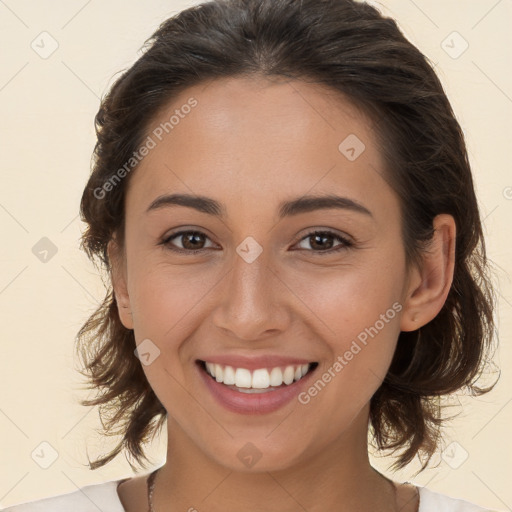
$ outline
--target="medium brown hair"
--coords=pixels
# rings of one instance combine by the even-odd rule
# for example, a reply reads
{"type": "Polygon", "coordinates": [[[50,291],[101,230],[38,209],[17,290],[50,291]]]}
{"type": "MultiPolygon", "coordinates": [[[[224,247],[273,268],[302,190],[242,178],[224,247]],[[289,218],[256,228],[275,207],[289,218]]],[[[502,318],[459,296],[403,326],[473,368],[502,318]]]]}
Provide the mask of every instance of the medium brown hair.
{"type": "Polygon", "coordinates": [[[485,366],[494,335],[493,313],[495,298],[488,272],[481,222],[463,135],[437,75],[424,55],[404,37],[394,21],[367,4],[350,0],[214,0],[188,9],[166,20],[146,42],[144,54],[117,79],[101,103],[95,119],[97,138],[93,170],[81,200],[81,219],[88,225],[80,245],[94,262],[96,257],[109,274],[106,298],[77,334],[77,347],[92,389],[98,392],[97,398],[82,401],[82,405],[99,405],[105,435],[122,435],[120,443],[107,455],[90,464],[91,470],[104,465],[125,449],[145,468],[143,444],[162,427],[167,413],[150,386],[135,352],[134,332],[122,326],[111,284],[107,245],[114,235],[123,245],[125,192],[132,172],[100,198],[98,193],[144,142],[148,127],[160,110],[184,89],[202,82],[224,77],[248,76],[281,77],[326,85],[368,112],[378,127],[377,134],[386,165],[386,178],[400,198],[403,236],[408,265],[421,260],[421,252],[433,235],[433,217],[444,212],[453,216],[456,223],[456,253],[453,283],[444,306],[435,319],[414,332],[401,332],[389,371],[370,403],[370,425],[377,448],[401,452],[394,468],[401,468],[419,454],[425,468],[438,444],[443,420],[439,398],[463,388],[477,395],[492,389],[476,387],[485,366]]]}

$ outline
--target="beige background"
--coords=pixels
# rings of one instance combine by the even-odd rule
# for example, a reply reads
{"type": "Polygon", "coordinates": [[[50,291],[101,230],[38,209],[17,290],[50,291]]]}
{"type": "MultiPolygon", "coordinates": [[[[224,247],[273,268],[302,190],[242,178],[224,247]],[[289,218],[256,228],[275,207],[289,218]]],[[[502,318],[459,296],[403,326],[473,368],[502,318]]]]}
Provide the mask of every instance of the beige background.
{"type": "MultiPolygon", "coordinates": [[[[74,355],[74,335],[103,296],[102,282],[78,246],[82,225],[78,217],[79,198],[88,175],[94,142],[93,121],[101,96],[107,91],[115,73],[129,66],[137,57],[142,44],[165,18],[197,1],[56,0],[50,1],[0,0],[0,56],[1,161],[0,220],[2,243],[0,247],[0,330],[2,353],[0,360],[0,507],[70,491],[91,484],[132,475],[124,456],[94,473],[87,468],[86,446],[92,458],[113,445],[111,440],[102,441],[93,429],[100,427],[96,409],[81,408],[77,399],[84,397],[74,355]],[[44,264],[31,250],[44,236],[51,240],[58,251],[44,264]],[[51,49],[58,42],[56,52],[44,59],[38,54],[51,49]],[[58,458],[45,470],[40,464],[49,464],[54,449],[58,458]]],[[[477,400],[461,397],[462,412],[445,433],[445,451],[434,458],[437,466],[413,477],[415,465],[393,476],[399,480],[411,480],[429,488],[502,510],[512,510],[512,443],[509,430],[512,423],[512,321],[511,263],[512,181],[510,158],[512,99],[512,0],[385,0],[373,3],[396,18],[407,35],[435,64],[466,135],[485,227],[489,254],[497,266],[500,302],[497,314],[501,346],[495,362],[502,368],[502,378],[493,392],[477,400]],[[455,59],[466,40],[469,48],[455,59]]],[[[149,447],[156,467],[164,461],[166,438],[149,447]]],[[[386,470],[385,459],[373,459],[379,469],[386,470]]]]}

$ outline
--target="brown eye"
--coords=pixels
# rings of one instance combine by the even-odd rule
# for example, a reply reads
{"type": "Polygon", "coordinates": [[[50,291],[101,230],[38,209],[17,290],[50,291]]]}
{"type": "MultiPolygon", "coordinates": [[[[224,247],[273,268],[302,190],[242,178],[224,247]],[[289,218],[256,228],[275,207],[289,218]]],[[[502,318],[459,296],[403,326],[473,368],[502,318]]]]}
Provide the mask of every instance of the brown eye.
{"type": "Polygon", "coordinates": [[[181,231],[173,234],[163,240],[161,244],[168,246],[172,250],[179,252],[183,252],[194,253],[199,252],[205,249],[204,244],[208,237],[203,233],[199,231],[181,231]],[[181,240],[181,247],[176,247],[174,243],[170,242],[175,239],[181,240]]]}
{"type": "Polygon", "coordinates": [[[307,241],[312,249],[310,252],[319,253],[327,253],[331,254],[338,251],[349,248],[353,245],[350,241],[331,231],[315,231],[305,236],[300,242],[307,241]],[[342,242],[333,248],[333,239],[342,242]]]}
{"type": "Polygon", "coordinates": [[[204,238],[202,234],[195,232],[191,233],[188,233],[184,235],[181,235],[182,239],[182,244],[185,249],[195,250],[199,248],[199,249],[203,248],[204,242],[203,238],[204,238]]]}

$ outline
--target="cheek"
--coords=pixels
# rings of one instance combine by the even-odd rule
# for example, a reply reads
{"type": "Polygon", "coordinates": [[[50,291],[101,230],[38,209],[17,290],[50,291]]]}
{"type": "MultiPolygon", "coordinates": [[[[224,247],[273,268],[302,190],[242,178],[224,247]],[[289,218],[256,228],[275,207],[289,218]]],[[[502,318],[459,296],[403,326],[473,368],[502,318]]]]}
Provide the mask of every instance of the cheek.
{"type": "Polygon", "coordinates": [[[350,319],[345,317],[339,323],[347,327],[344,332],[339,329],[339,335],[328,339],[326,343],[330,344],[331,358],[319,366],[316,378],[311,384],[298,398],[300,403],[315,414],[308,415],[315,426],[313,430],[321,428],[326,441],[335,439],[343,429],[347,427],[369,402],[383,381],[393,358],[399,333],[399,312],[401,308],[400,302],[396,302],[374,320],[369,320],[362,314],[355,315],[350,319]]]}
{"type": "Polygon", "coordinates": [[[160,264],[152,265],[147,263],[132,269],[129,292],[134,324],[134,329],[160,338],[174,329],[180,330],[181,324],[186,323],[186,316],[195,315],[211,296],[213,290],[218,282],[218,278],[210,272],[198,271],[192,267],[171,267],[160,264]]]}
{"type": "Polygon", "coordinates": [[[310,279],[303,277],[295,280],[297,294],[308,308],[311,328],[323,342],[330,357],[319,368],[319,382],[304,395],[304,403],[318,395],[324,396],[319,401],[327,407],[325,414],[342,415],[355,411],[369,400],[384,378],[393,356],[400,331],[400,317],[402,308],[400,292],[402,284],[399,263],[395,269],[388,269],[384,273],[376,264],[357,268],[343,269],[310,279]],[[345,404],[340,408],[328,409],[335,404],[345,404]]]}
{"type": "Polygon", "coordinates": [[[399,268],[382,271],[379,264],[363,264],[326,269],[321,272],[308,273],[304,272],[287,276],[287,281],[293,284],[293,291],[303,304],[304,318],[310,318],[315,330],[331,341],[330,345],[340,350],[344,348],[347,341],[355,338],[376,324],[378,329],[382,330],[384,321],[386,326],[397,323],[401,297],[402,281],[399,268]]]}

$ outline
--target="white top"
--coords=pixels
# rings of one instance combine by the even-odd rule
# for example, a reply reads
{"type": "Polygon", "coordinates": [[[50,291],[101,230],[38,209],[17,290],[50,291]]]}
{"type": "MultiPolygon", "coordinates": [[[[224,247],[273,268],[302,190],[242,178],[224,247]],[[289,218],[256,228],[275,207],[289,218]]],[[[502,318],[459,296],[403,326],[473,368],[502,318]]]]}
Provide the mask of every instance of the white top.
{"type": "MultiPolygon", "coordinates": [[[[90,485],[73,492],[57,496],[24,503],[0,510],[4,512],[96,512],[126,512],[117,493],[117,487],[121,479],[98,484],[90,485]]],[[[494,512],[463,500],[457,499],[433,491],[425,487],[417,486],[419,490],[419,512],[494,512]]]]}

